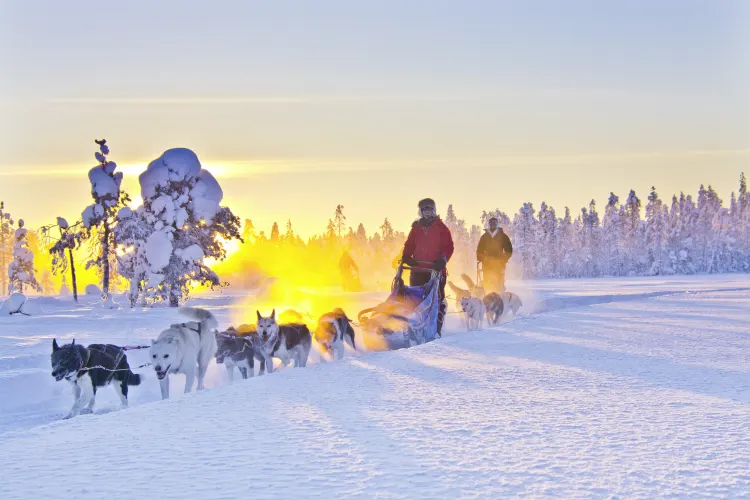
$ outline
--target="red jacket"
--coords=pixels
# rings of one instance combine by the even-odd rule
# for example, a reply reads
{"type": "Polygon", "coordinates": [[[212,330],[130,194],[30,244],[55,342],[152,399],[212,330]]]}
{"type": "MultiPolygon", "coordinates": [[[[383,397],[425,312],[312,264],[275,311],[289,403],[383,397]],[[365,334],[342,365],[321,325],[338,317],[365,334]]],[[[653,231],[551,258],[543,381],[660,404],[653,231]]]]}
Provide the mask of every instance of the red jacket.
{"type": "Polygon", "coordinates": [[[403,257],[410,257],[418,261],[433,262],[443,257],[448,263],[454,251],[454,245],[450,231],[440,218],[436,217],[428,226],[419,221],[415,221],[413,224],[404,246],[403,257]]]}

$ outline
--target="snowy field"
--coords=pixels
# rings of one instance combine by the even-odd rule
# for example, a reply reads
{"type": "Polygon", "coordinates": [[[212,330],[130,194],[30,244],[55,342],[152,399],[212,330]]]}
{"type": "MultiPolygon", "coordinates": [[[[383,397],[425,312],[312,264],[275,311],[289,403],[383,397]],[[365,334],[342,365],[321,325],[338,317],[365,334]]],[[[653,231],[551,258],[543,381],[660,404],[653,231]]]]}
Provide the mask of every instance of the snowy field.
{"type": "MultiPolygon", "coordinates": [[[[545,281],[512,285],[525,301],[524,316],[488,331],[460,332],[459,317],[452,314],[444,339],[408,350],[382,353],[359,353],[344,360],[228,383],[223,368],[210,366],[206,391],[182,396],[179,376],[172,381],[173,400],[160,402],[158,383],[150,371],[142,386],[131,388],[131,408],[119,411],[117,396],[110,387],[99,394],[95,414],[60,420],[73,403],[70,387],[50,377],[51,337],[85,343],[144,344],[170,323],[184,320],[172,309],[108,311],[84,305],[75,308],[70,299],[38,298],[42,317],[0,317],[0,498],[198,499],[239,498],[471,498],[530,497],[580,498],[750,497],[750,276],[742,275],[694,277],[545,281]]],[[[243,297],[230,294],[200,297],[191,304],[211,308],[224,328],[246,312],[243,297]]],[[[357,316],[353,301],[364,307],[376,304],[379,296],[349,297],[350,315],[357,316]]],[[[147,362],[147,351],[128,352],[131,367],[147,362]]]]}

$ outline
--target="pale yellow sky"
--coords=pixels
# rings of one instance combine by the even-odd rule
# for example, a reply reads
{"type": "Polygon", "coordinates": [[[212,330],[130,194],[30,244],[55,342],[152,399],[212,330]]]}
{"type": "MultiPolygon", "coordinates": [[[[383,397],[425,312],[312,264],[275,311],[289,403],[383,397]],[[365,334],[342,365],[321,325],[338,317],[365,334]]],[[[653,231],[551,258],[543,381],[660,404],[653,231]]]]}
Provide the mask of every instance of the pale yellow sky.
{"type": "Polygon", "coordinates": [[[694,194],[701,183],[714,185],[726,202],[750,159],[750,54],[747,1],[712,2],[667,0],[648,2],[572,0],[568,2],[430,1],[342,1],[215,2],[134,0],[126,4],[74,1],[3,2],[0,16],[0,197],[16,215],[36,227],[61,215],[75,219],[90,201],[86,172],[93,164],[94,138],[107,138],[113,160],[124,167],[126,189],[137,195],[137,173],[167,148],[190,147],[223,184],[226,205],[263,228],[290,218],[305,236],[322,231],[337,204],[343,204],[352,226],[362,221],[371,233],[387,215],[403,231],[414,217],[416,200],[427,195],[436,199],[442,213],[450,202],[469,223],[477,223],[482,210],[499,208],[512,214],[526,201],[551,203],[561,214],[567,204],[575,214],[594,197],[602,206],[611,190],[624,198],[632,187],[644,201],[652,184],[665,199],[682,190],[694,194]]]}

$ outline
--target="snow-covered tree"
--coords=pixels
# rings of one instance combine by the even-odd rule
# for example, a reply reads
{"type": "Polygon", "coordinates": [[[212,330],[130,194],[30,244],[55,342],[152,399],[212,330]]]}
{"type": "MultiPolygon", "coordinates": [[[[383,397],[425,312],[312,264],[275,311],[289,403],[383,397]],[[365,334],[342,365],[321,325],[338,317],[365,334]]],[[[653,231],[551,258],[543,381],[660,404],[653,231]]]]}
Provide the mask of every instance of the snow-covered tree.
{"type": "Polygon", "coordinates": [[[391,242],[394,238],[395,233],[393,228],[388,218],[386,217],[383,223],[380,227],[382,240],[387,243],[391,242]]]}
{"type": "Polygon", "coordinates": [[[0,290],[4,291],[8,289],[8,272],[7,274],[8,265],[12,259],[12,252],[14,240],[14,231],[13,227],[14,223],[12,216],[5,209],[4,202],[0,201],[0,283],[2,287],[0,290]]]}
{"type": "Polygon", "coordinates": [[[326,239],[330,242],[334,242],[336,239],[336,226],[333,220],[329,219],[326,229],[326,233],[325,235],[326,239]]]}
{"type": "Polygon", "coordinates": [[[544,202],[541,203],[538,216],[539,222],[537,226],[537,241],[539,245],[539,261],[538,270],[539,276],[548,277],[557,277],[559,259],[557,254],[558,250],[557,235],[557,219],[554,208],[550,207],[544,202]]]}
{"type": "Polygon", "coordinates": [[[357,229],[356,236],[357,242],[361,245],[367,242],[367,234],[364,226],[361,222],[357,229]]]}
{"type": "Polygon", "coordinates": [[[108,160],[109,150],[105,139],[95,141],[99,146],[99,151],[95,152],[95,157],[99,164],[90,170],[88,175],[91,185],[91,192],[94,202],[82,212],[83,238],[95,237],[93,244],[93,258],[87,263],[86,268],[93,266],[98,267],[101,273],[102,295],[104,300],[108,300],[111,283],[112,271],[112,264],[116,259],[116,246],[114,231],[118,211],[130,201],[128,195],[121,189],[121,185],[123,176],[122,172],[116,172],[116,163],[108,160]]]}
{"type": "Polygon", "coordinates": [[[13,259],[8,266],[8,271],[9,281],[8,290],[9,294],[16,292],[24,293],[24,288],[28,287],[39,292],[43,291],[35,276],[34,261],[34,256],[29,247],[28,240],[28,232],[24,225],[24,220],[19,220],[17,229],[14,234],[14,241],[12,253],[13,259]]]}
{"type": "Polygon", "coordinates": [[[278,224],[274,222],[271,230],[270,237],[270,241],[274,242],[278,242],[280,236],[280,232],[278,224]]]}
{"type": "Polygon", "coordinates": [[[242,236],[243,240],[247,243],[251,243],[255,240],[256,236],[254,225],[250,219],[245,219],[243,229],[242,236]]]}
{"type": "Polygon", "coordinates": [[[645,208],[646,227],[645,234],[645,240],[647,255],[647,273],[653,275],[659,275],[663,273],[663,245],[664,235],[666,228],[666,222],[661,200],[658,195],[654,187],[652,187],[648,198],[648,202],[645,208]]]}
{"type": "Polygon", "coordinates": [[[152,290],[158,283],[150,283],[151,276],[146,251],[146,243],[155,230],[155,220],[144,210],[134,210],[128,207],[122,207],[118,213],[117,218],[117,225],[114,230],[115,240],[122,252],[117,256],[119,273],[130,282],[128,297],[131,308],[135,306],[140,298],[142,304],[145,304],[147,297],[146,290],[152,290]]]}
{"type": "Polygon", "coordinates": [[[138,210],[153,229],[145,243],[145,257],[148,264],[148,288],[153,289],[158,297],[175,307],[188,296],[191,281],[213,287],[222,285],[217,274],[205,264],[205,258],[222,260],[227,256],[223,242],[233,239],[240,239],[240,220],[229,208],[220,206],[223,195],[220,185],[208,171],[202,168],[199,159],[193,151],[181,147],[167,151],[150,163],[147,170],[139,176],[143,204],[138,210]]]}
{"type": "Polygon", "coordinates": [[[342,236],[342,233],[345,227],[346,217],[344,214],[343,209],[344,209],[343,205],[339,204],[336,208],[334,217],[333,221],[336,229],[336,234],[338,239],[340,240],[342,236]]]}
{"type": "Polygon", "coordinates": [[[538,250],[536,244],[536,228],[537,222],[534,215],[535,213],[532,203],[524,203],[518,214],[515,217],[513,221],[513,233],[515,237],[514,248],[514,255],[518,255],[523,278],[530,278],[535,276],[538,254],[538,250]]]}
{"type": "Polygon", "coordinates": [[[61,273],[64,275],[70,265],[71,278],[74,301],[78,303],[77,282],[73,250],[79,246],[81,239],[81,233],[75,230],[79,223],[70,226],[68,222],[65,218],[57,217],[57,224],[43,227],[41,230],[49,247],[49,251],[52,256],[52,270],[54,274],[61,273]],[[56,227],[59,233],[59,238],[55,238],[52,232],[56,227]]]}
{"type": "Polygon", "coordinates": [[[293,242],[295,239],[295,237],[291,221],[292,220],[288,219],[285,230],[284,240],[289,242],[293,242]]]}

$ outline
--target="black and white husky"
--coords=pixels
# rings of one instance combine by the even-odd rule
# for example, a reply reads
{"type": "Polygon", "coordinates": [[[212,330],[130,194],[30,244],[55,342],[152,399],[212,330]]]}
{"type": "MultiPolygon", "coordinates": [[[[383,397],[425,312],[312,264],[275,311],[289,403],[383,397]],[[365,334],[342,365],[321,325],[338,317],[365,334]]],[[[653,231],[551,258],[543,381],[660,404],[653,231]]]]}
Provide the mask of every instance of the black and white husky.
{"type": "Polygon", "coordinates": [[[217,348],[215,334],[218,327],[217,321],[211,312],[202,309],[183,307],[178,311],[195,321],[178,324],[173,324],[167,329],[161,332],[156,340],[152,340],[150,352],[152,363],[161,387],[162,399],[167,399],[169,395],[168,373],[182,373],[186,375],[185,393],[191,392],[196,376],[197,367],[198,390],[204,389],[204,379],[210,360],[214,357],[217,348]]]}
{"type": "Polygon", "coordinates": [[[337,308],[330,312],[325,314],[319,319],[314,336],[316,341],[326,353],[334,359],[341,359],[344,357],[345,345],[345,341],[348,340],[352,348],[356,350],[355,338],[355,333],[350,320],[342,309],[337,308]]]}
{"type": "Polygon", "coordinates": [[[264,318],[257,310],[257,336],[254,340],[254,346],[256,353],[263,357],[268,373],[273,373],[273,357],[279,358],[286,367],[292,359],[297,367],[305,367],[312,345],[312,338],[309,328],[303,324],[288,324],[280,325],[276,322],[275,309],[269,318],[264,318]]]}
{"type": "Polygon", "coordinates": [[[132,372],[128,364],[125,352],[121,347],[109,344],[92,344],[87,347],[77,344],[74,339],[71,344],[65,344],[61,348],[53,338],[51,359],[52,375],[57,381],[66,380],[72,385],[75,401],[66,419],[76,416],[82,413],[92,413],[97,390],[113,382],[123,408],[128,406],[128,386],[138,386],[141,382],[141,376],[132,372]]]}
{"type": "Polygon", "coordinates": [[[257,333],[254,327],[247,325],[241,325],[238,330],[230,326],[225,332],[216,332],[216,341],[217,345],[216,356],[216,360],[217,364],[224,364],[231,382],[234,378],[234,371],[235,367],[238,369],[243,379],[254,376],[254,361],[255,357],[252,342],[252,335],[257,333]]]}

